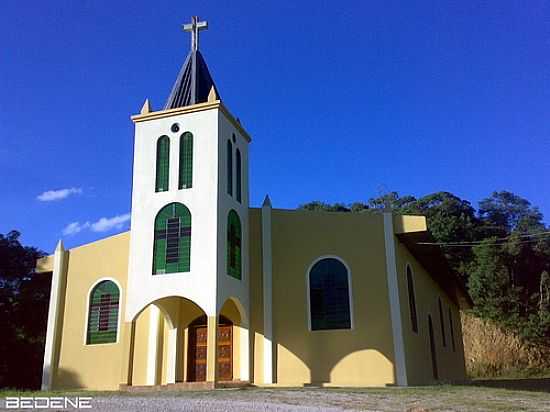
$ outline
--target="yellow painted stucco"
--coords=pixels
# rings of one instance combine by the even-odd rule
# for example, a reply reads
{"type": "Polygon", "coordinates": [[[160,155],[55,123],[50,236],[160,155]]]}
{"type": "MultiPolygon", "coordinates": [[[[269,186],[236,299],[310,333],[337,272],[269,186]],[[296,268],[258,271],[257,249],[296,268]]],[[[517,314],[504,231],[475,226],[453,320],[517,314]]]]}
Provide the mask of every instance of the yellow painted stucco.
{"type": "MultiPolygon", "coordinates": [[[[53,388],[82,388],[102,390],[117,389],[119,385],[122,356],[120,340],[120,327],[118,343],[95,345],[86,345],[86,325],[88,296],[92,288],[100,279],[109,278],[116,280],[121,287],[120,302],[120,308],[124,306],[127,275],[129,232],[125,232],[108,238],[79,247],[70,250],[66,282],[66,291],[64,295],[64,309],[61,325],[62,332],[59,356],[59,366],[54,376],[53,383],[53,388]]],[[[119,322],[123,313],[119,312],[119,322]]]]}
{"type": "Polygon", "coordinates": [[[439,286],[402,243],[396,240],[396,257],[404,337],[408,380],[410,384],[425,384],[433,382],[430,345],[428,329],[428,315],[431,315],[433,327],[439,376],[441,381],[459,381],[465,379],[464,354],[459,309],[456,303],[452,302],[439,286]],[[416,302],[418,325],[418,333],[413,332],[410,314],[406,273],[406,266],[411,265],[416,302]],[[442,300],[443,318],[445,323],[446,341],[446,347],[443,348],[438,303],[438,298],[442,300]],[[452,347],[448,313],[451,308],[454,330],[455,352],[452,347]]]}
{"type": "Polygon", "coordinates": [[[273,210],[272,219],[273,261],[273,331],[276,344],[276,379],[279,384],[331,383],[336,385],[361,386],[391,384],[395,382],[393,362],[393,344],[386,275],[383,218],[378,214],[353,214],[273,210]],[[348,266],[351,272],[353,330],[309,331],[308,320],[307,273],[313,262],[323,256],[336,256],[348,266]]]}
{"type": "MultiPolygon", "coordinates": [[[[273,328],[274,362],[274,382],[280,386],[314,384],[342,386],[381,386],[395,383],[394,347],[389,305],[383,216],[379,214],[362,214],[294,211],[274,209],[271,213],[273,328]],[[352,330],[313,331],[309,330],[308,285],[308,271],[314,262],[323,257],[337,257],[349,268],[352,296],[352,330]]],[[[54,388],[83,388],[97,390],[114,390],[125,384],[140,385],[147,384],[152,304],[159,308],[155,384],[168,383],[168,335],[171,328],[178,328],[176,359],[176,382],[187,381],[189,323],[206,314],[195,303],[180,297],[168,297],[149,303],[132,322],[124,322],[123,315],[127,278],[129,232],[69,250],[63,304],[59,353],[59,366],[54,376],[54,388]],[[111,278],[121,286],[119,338],[115,344],[85,345],[88,294],[93,286],[103,278],[111,278]]],[[[430,350],[427,332],[427,314],[431,313],[434,329],[440,380],[458,380],[464,378],[464,359],[458,307],[448,297],[406,247],[395,237],[397,271],[407,372],[409,385],[432,382],[430,350]],[[411,332],[405,270],[407,263],[413,268],[419,325],[419,334],[411,332]],[[442,348],[437,297],[442,299],[448,346],[442,348]],[[448,321],[448,308],[452,310],[456,351],[452,351],[448,321]]],[[[249,209],[249,243],[250,305],[248,314],[249,332],[248,336],[250,381],[259,384],[264,383],[264,317],[261,209],[249,209]]],[[[242,317],[237,304],[228,298],[219,313],[233,321],[233,379],[241,379],[242,343],[241,339],[242,317]]],[[[426,226],[426,218],[419,216],[394,216],[395,233],[423,231],[426,226]]],[[[39,259],[40,272],[52,271],[53,256],[39,259]]],[[[215,352],[210,348],[208,354],[208,379],[214,379],[216,372],[212,360],[215,352]]],[[[208,342],[215,342],[214,319],[209,319],[208,342]]]]}
{"type": "Polygon", "coordinates": [[[427,231],[427,221],[425,216],[401,215],[393,215],[394,233],[396,234],[405,233],[427,231]]]}

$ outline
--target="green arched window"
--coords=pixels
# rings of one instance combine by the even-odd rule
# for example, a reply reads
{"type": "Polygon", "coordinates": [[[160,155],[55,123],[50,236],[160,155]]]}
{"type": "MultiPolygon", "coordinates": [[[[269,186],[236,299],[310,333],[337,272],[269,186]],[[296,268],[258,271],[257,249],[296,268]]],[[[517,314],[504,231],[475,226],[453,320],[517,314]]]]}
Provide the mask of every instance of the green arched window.
{"type": "Polygon", "coordinates": [[[190,132],[186,132],[180,137],[179,160],[179,189],[192,188],[193,164],[193,136],[190,132]]]}
{"type": "Polygon", "coordinates": [[[161,136],[157,141],[156,164],[156,174],[155,191],[157,192],[168,191],[169,187],[169,163],[170,145],[170,141],[168,136],[161,136]]]}
{"type": "Polygon", "coordinates": [[[238,214],[233,210],[231,210],[228,215],[227,234],[227,274],[237,279],[241,279],[242,268],[241,249],[241,241],[242,237],[241,224],[238,214]]]}
{"type": "Polygon", "coordinates": [[[86,344],[92,344],[113,343],[117,341],[117,335],[120,292],[118,286],[113,282],[108,279],[97,284],[91,292],[89,301],[88,318],[87,333],[86,344]]]}
{"type": "Polygon", "coordinates": [[[231,197],[233,194],[233,147],[232,143],[229,139],[227,142],[227,172],[226,170],[227,176],[227,192],[231,197]]]}
{"type": "Polygon", "coordinates": [[[324,258],[314,264],[309,273],[310,312],[311,330],[351,329],[351,317],[350,298],[348,278],[348,270],[344,264],[339,260],[335,258],[324,258]]]}
{"type": "Polygon", "coordinates": [[[239,149],[236,149],[236,199],[240,204],[242,197],[242,175],[241,177],[242,166],[241,153],[239,149]]]}
{"type": "Polygon", "coordinates": [[[160,274],[190,271],[191,228],[191,214],[187,207],[180,203],[170,203],[161,209],[158,213],[155,219],[155,232],[153,262],[153,274],[160,274]]]}

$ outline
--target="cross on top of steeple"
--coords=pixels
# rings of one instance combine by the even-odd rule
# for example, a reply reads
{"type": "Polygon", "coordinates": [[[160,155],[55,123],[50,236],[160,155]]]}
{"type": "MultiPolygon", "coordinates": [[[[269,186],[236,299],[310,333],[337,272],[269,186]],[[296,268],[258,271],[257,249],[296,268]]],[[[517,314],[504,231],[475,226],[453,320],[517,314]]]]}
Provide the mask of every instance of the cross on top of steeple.
{"type": "Polygon", "coordinates": [[[199,31],[207,29],[208,25],[207,21],[199,21],[198,16],[192,16],[192,23],[182,25],[183,31],[191,32],[191,52],[197,52],[199,45],[199,31]]]}

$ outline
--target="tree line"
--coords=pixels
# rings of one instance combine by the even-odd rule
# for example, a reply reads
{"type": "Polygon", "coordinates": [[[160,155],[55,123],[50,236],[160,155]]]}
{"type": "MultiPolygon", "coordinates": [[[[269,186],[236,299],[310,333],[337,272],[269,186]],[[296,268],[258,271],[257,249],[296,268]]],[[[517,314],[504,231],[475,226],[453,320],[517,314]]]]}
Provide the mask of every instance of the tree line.
{"type": "Polygon", "coordinates": [[[298,206],[300,210],[357,213],[375,213],[390,207],[395,214],[418,214],[427,216],[429,232],[448,260],[450,268],[465,285],[474,303],[474,311],[477,316],[494,321],[506,328],[512,330],[528,342],[549,345],[550,336],[550,227],[545,225],[543,214],[526,199],[507,191],[494,192],[488,197],[479,201],[477,211],[470,202],[448,192],[439,192],[419,198],[410,195],[400,196],[396,191],[362,202],[329,204],[318,200],[298,206]]]}

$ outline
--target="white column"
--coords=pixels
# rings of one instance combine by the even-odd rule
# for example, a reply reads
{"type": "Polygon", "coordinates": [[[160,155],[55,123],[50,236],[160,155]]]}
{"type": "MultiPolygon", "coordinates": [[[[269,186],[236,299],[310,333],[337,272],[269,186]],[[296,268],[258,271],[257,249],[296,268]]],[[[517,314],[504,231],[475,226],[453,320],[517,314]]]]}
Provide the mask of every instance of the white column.
{"type": "Polygon", "coordinates": [[[240,348],[240,381],[249,381],[249,355],[250,357],[249,348],[249,334],[248,325],[241,325],[239,329],[240,331],[240,336],[239,340],[240,348]]]}
{"type": "Polygon", "coordinates": [[[168,329],[167,346],[167,375],[166,379],[168,384],[172,384],[176,382],[176,372],[177,352],[178,328],[168,329]]]}
{"type": "Polygon", "coordinates": [[[59,334],[58,328],[61,315],[61,309],[60,305],[61,299],[63,293],[62,286],[65,282],[65,268],[66,253],[61,239],[58,243],[54,253],[54,258],[52,279],[48,315],[47,328],[44,357],[41,390],[50,390],[52,387],[53,376],[56,368],[56,344],[59,334]]]}
{"type": "Polygon", "coordinates": [[[262,261],[263,283],[263,305],[264,327],[263,349],[264,379],[265,384],[273,384],[273,342],[272,307],[272,243],[271,222],[272,208],[270,199],[266,195],[262,208],[262,261]]]}
{"type": "Polygon", "coordinates": [[[408,386],[407,378],[402,321],[400,303],[398,284],[398,278],[396,261],[395,244],[393,222],[393,215],[390,209],[383,213],[384,219],[384,230],[385,240],[386,260],[387,278],[393,338],[394,348],[394,358],[396,374],[396,383],[400,386],[408,386]]]}
{"type": "Polygon", "coordinates": [[[159,308],[152,304],[149,309],[149,330],[147,352],[147,362],[146,385],[155,385],[157,380],[157,361],[158,339],[159,328],[160,312],[159,308]]]}

